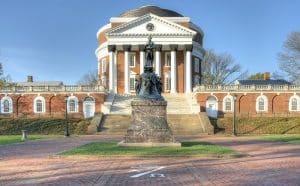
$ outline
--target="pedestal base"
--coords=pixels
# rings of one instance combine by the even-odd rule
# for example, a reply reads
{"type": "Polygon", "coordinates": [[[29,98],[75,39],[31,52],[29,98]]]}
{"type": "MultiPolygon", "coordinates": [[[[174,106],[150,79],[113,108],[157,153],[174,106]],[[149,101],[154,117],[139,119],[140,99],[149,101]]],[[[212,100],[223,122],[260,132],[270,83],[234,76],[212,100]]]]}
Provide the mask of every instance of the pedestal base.
{"type": "Polygon", "coordinates": [[[128,129],[123,142],[120,143],[120,145],[125,146],[180,146],[180,143],[177,143],[168,124],[167,125],[166,110],[167,102],[165,101],[148,100],[140,99],[136,99],[131,102],[132,111],[131,120],[131,124],[128,129]]]}
{"type": "Polygon", "coordinates": [[[123,141],[120,142],[116,145],[121,146],[137,147],[181,147],[181,143],[177,142],[173,143],[126,143],[123,141]]]}

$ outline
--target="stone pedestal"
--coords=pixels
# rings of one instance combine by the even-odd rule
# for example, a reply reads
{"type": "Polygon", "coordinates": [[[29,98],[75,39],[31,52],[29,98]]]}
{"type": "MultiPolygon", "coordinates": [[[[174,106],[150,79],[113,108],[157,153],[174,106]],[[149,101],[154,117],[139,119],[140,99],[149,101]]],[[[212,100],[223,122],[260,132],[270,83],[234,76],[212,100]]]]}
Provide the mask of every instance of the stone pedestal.
{"type": "Polygon", "coordinates": [[[132,111],[131,120],[131,124],[128,129],[124,139],[124,141],[120,142],[119,145],[124,146],[181,146],[181,144],[176,142],[175,138],[173,135],[171,130],[168,125],[167,120],[167,115],[166,111],[167,101],[161,101],[142,99],[136,99],[131,102],[132,111]]]}

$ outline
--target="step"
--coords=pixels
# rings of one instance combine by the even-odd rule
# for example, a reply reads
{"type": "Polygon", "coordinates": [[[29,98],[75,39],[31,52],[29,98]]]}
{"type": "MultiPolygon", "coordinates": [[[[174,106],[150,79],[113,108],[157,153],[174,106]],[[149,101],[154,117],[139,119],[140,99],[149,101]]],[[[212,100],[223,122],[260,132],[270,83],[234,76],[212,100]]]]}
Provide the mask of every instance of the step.
{"type": "MultiPolygon", "coordinates": [[[[174,135],[196,135],[205,134],[201,123],[198,114],[168,114],[167,119],[167,121],[174,135]]],[[[130,115],[108,114],[110,115],[105,115],[102,123],[100,133],[103,134],[125,134],[130,124],[130,115]]]]}

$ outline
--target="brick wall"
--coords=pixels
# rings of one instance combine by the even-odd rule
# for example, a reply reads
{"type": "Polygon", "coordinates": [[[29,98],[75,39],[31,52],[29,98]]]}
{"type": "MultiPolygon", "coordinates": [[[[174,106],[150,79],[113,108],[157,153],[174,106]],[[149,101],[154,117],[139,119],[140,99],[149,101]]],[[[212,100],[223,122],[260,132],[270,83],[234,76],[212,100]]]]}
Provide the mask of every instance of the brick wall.
{"type": "MultiPolygon", "coordinates": [[[[237,93],[236,106],[236,112],[237,116],[247,116],[251,117],[260,116],[300,116],[300,111],[295,112],[293,111],[289,111],[289,103],[290,97],[294,95],[294,93],[282,93],[278,94],[274,92],[263,93],[263,95],[267,97],[268,101],[267,108],[268,106],[267,112],[258,112],[256,109],[256,101],[257,97],[261,95],[261,93],[249,92],[244,93],[237,93]]],[[[231,112],[223,112],[223,98],[228,94],[224,92],[213,92],[211,93],[197,93],[196,96],[197,101],[200,106],[200,111],[205,113],[206,109],[206,101],[207,97],[212,95],[217,98],[218,112],[218,117],[232,117],[233,113],[231,112]]],[[[300,96],[300,93],[296,93],[296,95],[300,96]]]]}
{"type": "MultiPolygon", "coordinates": [[[[22,94],[24,95],[16,94],[7,94],[12,99],[13,103],[13,114],[5,114],[1,113],[1,116],[25,117],[64,117],[65,111],[65,100],[64,96],[66,95],[70,96],[70,94],[60,93],[62,94],[48,93],[43,93],[39,94],[22,94]],[[45,113],[34,113],[34,99],[38,96],[42,96],[45,100],[45,113]]],[[[101,112],[101,106],[104,102],[105,94],[101,93],[90,93],[89,95],[86,93],[75,93],[71,95],[78,97],[78,112],[74,113],[68,113],[68,117],[83,117],[83,102],[85,98],[89,96],[94,98],[95,104],[95,113],[101,112]]],[[[0,94],[0,99],[5,96],[4,94],[0,94]]]]}

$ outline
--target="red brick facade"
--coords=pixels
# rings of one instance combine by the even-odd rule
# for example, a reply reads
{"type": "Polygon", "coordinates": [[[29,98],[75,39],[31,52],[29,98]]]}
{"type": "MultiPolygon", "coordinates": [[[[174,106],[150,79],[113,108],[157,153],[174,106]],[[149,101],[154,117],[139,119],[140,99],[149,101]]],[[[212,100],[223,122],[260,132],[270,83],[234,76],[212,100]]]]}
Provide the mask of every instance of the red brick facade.
{"type": "Polygon", "coordinates": [[[68,113],[68,117],[75,117],[80,118],[84,117],[83,108],[83,101],[88,97],[93,98],[95,107],[94,108],[95,113],[101,112],[101,106],[104,102],[105,94],[103,93],[76,93],[72,94],[68,93],[42,93],[40,94],[0,94],[0,101],[4,96],[11,98],[12,102],[12,113],[1,113],[1,116],[20,117],[64,117],[65,111],[65,96],[75,96],[78,100],[78,108],[76,112],[68,113]],[[39,96],[43,97],[45,101],[45,108],[44,112],[38,113],[34,111],[34,99],[39,96]]]}
{"type": "MultiPolygon", "coordinates": [[[[197,93],[196,96],[197,101],[200,106],[200,112],[207,112],[207,98],[210,96],[214,96],[216,99],[217,109],[217,113],[218,117],[233,117],[233,111],[224,111],[224,97],[228,95],[233,96],[236,94],[236,112],[237,116],[249,117],[266,116],[276,116],[280,117],[287,116],[300,116],[300,110],[290,110],[290,100],[292,96],[300,96],[299,91],[294,93],[287,93],[265,92],[260,93],[256,92],[234,93],[227,93],[215,91],[210,93],[197,93]],[[265,107],[267,111],[259,111],[257,107],[258,107],[258,99],[261,95],[266,97],[267,99],[265,107]]],[[[298,109],[300,103],[298,100],[298,109]]]]}

